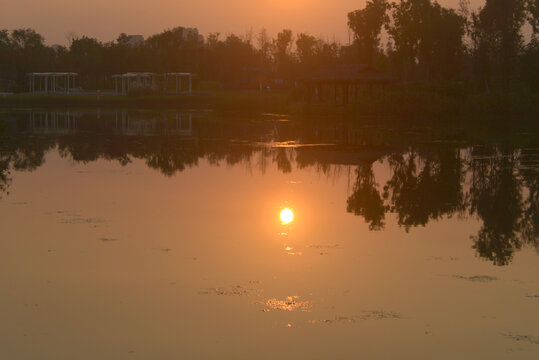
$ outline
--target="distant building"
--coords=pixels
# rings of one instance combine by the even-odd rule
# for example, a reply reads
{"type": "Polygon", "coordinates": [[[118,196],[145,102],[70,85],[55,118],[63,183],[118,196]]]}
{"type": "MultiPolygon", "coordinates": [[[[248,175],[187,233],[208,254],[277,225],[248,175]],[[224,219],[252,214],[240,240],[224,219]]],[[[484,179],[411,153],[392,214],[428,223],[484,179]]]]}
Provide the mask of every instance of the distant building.
{"type": "Polygon", "coordinates": [[[141,35],[127,35],[126,44],[132,47],[140,46],[143,45],[145,40],[143,36],[141,35]]]}
{"type": "Polygon", "coordinates": [[[197,28],[185,28],[180,26],[173,29],[172,28],[172,32],[179,34],[181,34],[182,40],[195,39],[199,42],[203,42],[205,40],[204,39],[203,35],[199,34],[199,32],[197,28]]]}
{"type": "Polygon", "coordinates": [[[57,44],[54,44],[49,47],[51,48],[56,52],[54,53],[58,53],[62,48],[65,48],[61,45],[57,44]]]}

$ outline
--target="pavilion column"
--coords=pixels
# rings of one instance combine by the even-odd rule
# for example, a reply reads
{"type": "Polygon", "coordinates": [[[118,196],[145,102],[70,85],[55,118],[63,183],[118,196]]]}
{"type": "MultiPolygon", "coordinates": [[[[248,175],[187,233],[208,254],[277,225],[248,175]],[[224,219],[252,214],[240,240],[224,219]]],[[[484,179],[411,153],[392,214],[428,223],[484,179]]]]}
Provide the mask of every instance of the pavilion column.
{"type": "Polygon", "coordinates": [[[69,94],[70,92],[70,75],[68,75],[66,76],[67,80],[66,93],[69,94]]]}
{"type": "Polygon", "coordinates": [[[192,76],[190,75],[188,76],[189,86],[189,93],[192,93],[192,76]]]}
{"type": "Polygon", "coordinates": [[[176,94],[178,94],[179,90],[179,80],[178,75],[175,75],[176,85],[176,94]]]}
{"type": "Polygon", "coordinates": [[[45,93],[48,94],[48,75],[46,75],[45,78],[45,93]]]}
{"type": "Polygon", "coordinates": [[[179,76],[179,90],[181,93],[182,89],[182,78],[183,77],[179,76]]]}

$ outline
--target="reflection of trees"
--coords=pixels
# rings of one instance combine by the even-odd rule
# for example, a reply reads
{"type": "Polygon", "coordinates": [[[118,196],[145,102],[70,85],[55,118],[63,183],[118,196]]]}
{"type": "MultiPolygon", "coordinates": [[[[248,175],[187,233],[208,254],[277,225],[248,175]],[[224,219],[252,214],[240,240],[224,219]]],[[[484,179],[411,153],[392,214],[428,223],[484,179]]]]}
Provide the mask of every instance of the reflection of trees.
{"type": "Polygon", "coordinates": [[[11,181],[9,177],[10,173],[10,166],[9,162],[7,158],[3,153],[3,144],[4,138],[3,140],[4,127],[2,123],[0,123],[0,199],[2,194],[7,192],[9,185],[10,181],[11,181]]]}
{"type": "Polygon", "coordinates": [[[21,171],[32,171],[44,164],[46,151],[54,146],[54,142],[47,138],[38,136],[26,138],[22,142],[20,137],[9,129],[4,124],[0,123],[0,193],[7,193],[11,182],[10,174],[12,170],[21,171]]]}
{"type": "Polygon", "coordinates": [[[11,180],[9,176],[10,175],[9,166],[9,162],[6,160],[1,156],[0,157],[0,199],[2,194],[3,193],[7,193],[11,180]]]}
{"type": "Polygon", "coordinates": [[[356,215],[364,217],[365,221],[369,223],[369,228],[372,230],[378,230],[384,228],[384,222],[386,209],[379,191],[378,191],[372,167],[372,164],[365,164],[357,167],[356,172],[356,182],[355,182],[352,194],[347,201],[347,211],[352,212],[356,215]]]}
{"type": "Polygon", "coordinates": [[[505,154],[494,150],[486,160],[481,159],[472,162],[472,182],[470,190],[470,213],[478,215],[483,221],[483,225],[478,234],[472,237],[474,243],[473,247],[480,256],[488,259],[499,265],[504,265],[510,262],[515,249],[520,249],[522,245],[520,234],[524,203],[522,197],[522,181],[516,173],[518,164],[516,154],[512,153],[505,154]]]}
{"type": "MultiPolygon", "coordinates": [[[[184,137],[158,134],[150,136],[122,135],[107,130],[107,124],[101,122],[99,130],[50,133],[33,133],[12,122],[10,126],[0,130],[0,193],[7,193],[10,182],[10,170],[31,171],[44,164],[46,152],[57,146],[60,155],[84,163],[104,159],[126,165],[137,158],[166,176],[173,176],[206,160],[211,166],[242,166],[251,171],[255,169],[263,173],[273,163],[281,173],[290,173],[295,169],[312,168],[326,177],[338,177],[344,168],[337,165],[356,165],[351,193],[347,200],[347,211],[365,219],[371,230],[382,229],[385,225],[387,212],[395,213],[399,225],[408,231],[415,226],[424,226],[432,220],[459,215],[477,216],[482,222],[482,228],[472,237],[473,247],[479,256],[499,265],[510,264],[516,250],[527,244],[539,248],[539,176],[537,161],[539,154],[528,151],[506,151],[496,147],[474,147],[464,149],[446,144],[414,146],[401,151],[393,149],[388,157],[386,148],[369,148],[369,142],[361,140],[361,147],[339,146],[335,147],[311,146],[297,148],[252,146],[269,135],[268,129],[258,123],[244,127],[239,124],[203,124],[196,129],[197,134],[184,137]],[[381,157],[390,168],[389,179],[379,185],[371,163],[381,157]]],[[[292,128],[274,133],[288,134],[279,141],[301,138],[292,128]]],[[[324,139],[316,137],[317,142],[324,143],[324,139]]]]}
{"type": "Polygon", "coordinates": [[[274,160],[277,164],[277,168],[284,173],[290,173],[292,170],[292,165],[286,148],[280,147],[275,149],[274,154],[274,160]]]}
{"type": "Polygon", "coordinates": [[[528,190],[528,195],[524,203],[524,209],[521,226],[522,228],[522,235],[525,242],[535,247],[539,252],[539,172],[536,170],[523,171],[523,177],[528,190]]]}
{"type": "Polygon", "coordinates": [[[479,256],[489,260],[498,265],[505,265],[511,262],[514,252],[526,244],[539,248],[539,173],[533,159],[528,165],[524,166],[520,151],[504,152],[498,149],[475,148],[464,152],[471,156],[471,160],[463,161],[463,152],[457,148],[438,147],[429,149],[409,149],[403,152],[397,152],[386,158],[391,170],[391,176],[384,185],[382,198],[371,166],[362,164],[357,167],[355,174],[356,178],[352,192],[347,202],[347,210],[362,217],[368,222],[371,229],[381,229],[384,225],[385,213],[389,211],[395,213],[399,224],[409,231],[411,227],[422,225],[445,216],[450,217],[457,213],[464,215],[466,210],[471,215],[477,215],[483,222],[482,227],[476,235],[472,236],[473,246],[479,256]],[[464,188],[466,176],[471,180],[469,188],[464,188]]]}
{"type": "Polygon", "coordinates": [[[388,160],[392,170],[392,177],[384,187],[384,198],[389,202],[388,206],[391,211],[397,213],[399,224],[409,230],[411,226],[425,225],[431,220],[439,219],[443,215],[450,216],[464,208],[464,196],[462,187],[463,175],[462,162],[457,150],[441,149],[434,157],[430,152],[426,156],[422,156],[411,148],[405,153],[393,154],[388,160]]]}

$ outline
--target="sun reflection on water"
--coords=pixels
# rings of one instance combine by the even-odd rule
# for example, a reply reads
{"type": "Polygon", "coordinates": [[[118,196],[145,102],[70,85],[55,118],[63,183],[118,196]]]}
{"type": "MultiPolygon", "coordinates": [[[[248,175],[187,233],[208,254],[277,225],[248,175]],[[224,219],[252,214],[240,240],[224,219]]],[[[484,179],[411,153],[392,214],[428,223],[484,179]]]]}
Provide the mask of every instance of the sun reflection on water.
{"type": "Polygon", "coordinates": [[[288,208],[286,208],[282,210],[280,214],[281,223],[284,225],[291,223],[294,219],[294,214],[292,210],[288,208]]]}

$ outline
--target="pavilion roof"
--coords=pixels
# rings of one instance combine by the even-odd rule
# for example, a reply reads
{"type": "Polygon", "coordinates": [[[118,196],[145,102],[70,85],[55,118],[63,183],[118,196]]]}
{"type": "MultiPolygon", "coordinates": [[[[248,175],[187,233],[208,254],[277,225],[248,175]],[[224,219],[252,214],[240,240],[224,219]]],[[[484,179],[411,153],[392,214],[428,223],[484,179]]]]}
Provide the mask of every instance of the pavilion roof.
{"type": "Polygon", "coordinates": [[[162,73],[144,72],[130,72],[128,73],[122,74],[118,74],[111,76],[114,78],[130,78],[143,77],[162,76],[166,75],[171,76],[194,76],[194,74],[190,73],[168,73],[160,74],[162,73]]]}
{"type": "Polygon", "coordinates": [[[340,65],[326,66],[318,69],[303,79],[304,81],[321,82],[352,81],[370,83],[382,83],[389,82],[393,79],[388,75],[375,69],[367,64],[347,64],[345,65],[340,65]]]}
{"type": "Polygon", "coordinates": [[[27,76],[76,76],[80,75],[78,73],[68,72],[33,72],[31,73],[27,73],[27,76]]]}

